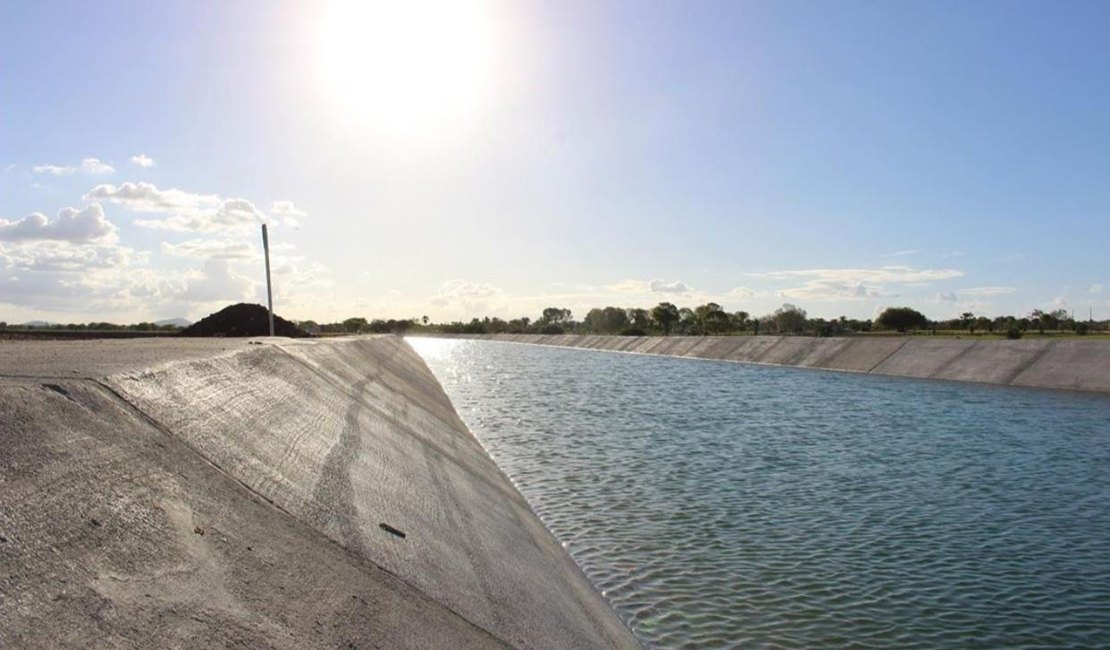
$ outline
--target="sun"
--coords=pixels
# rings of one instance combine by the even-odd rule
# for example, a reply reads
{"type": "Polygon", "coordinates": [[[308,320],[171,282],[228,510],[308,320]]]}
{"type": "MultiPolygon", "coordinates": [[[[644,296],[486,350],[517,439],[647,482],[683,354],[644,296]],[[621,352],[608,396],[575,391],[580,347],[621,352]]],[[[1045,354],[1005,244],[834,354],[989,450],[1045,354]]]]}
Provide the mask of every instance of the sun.
{"type": "Polygon", "coordinates": [[[339,108],[346,118],[378,131],[402,134],[441,127],[470,118],[480,110],[489,93],[494,67],[492,21],[486,4],[465,0],[363,0],[336,0],[324,9],[317,37],[316,77],[325,99],[339,108]]]}

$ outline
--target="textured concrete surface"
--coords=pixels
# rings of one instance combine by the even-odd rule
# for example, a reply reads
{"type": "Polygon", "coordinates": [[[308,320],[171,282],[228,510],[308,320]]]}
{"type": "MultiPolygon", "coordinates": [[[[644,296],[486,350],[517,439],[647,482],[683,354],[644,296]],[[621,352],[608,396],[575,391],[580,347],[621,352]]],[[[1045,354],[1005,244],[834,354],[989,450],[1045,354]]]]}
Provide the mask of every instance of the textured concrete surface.
{"type": "Polygon", "coordinates": [[[18,343],[0,345],[0,564],[0,647],[461,647],[638,647],[634,639],[467,430],[422,360],[396,336],[322,341],[149,341],[18,343]]]}
{"type": "Polygon", "coordinates": [[[643,337],[503,334],[499,335],[459,335],[454,338],[468,338],[668,356],[675,356],[902,376],[1042,388],[1110,393],[1110,341],[1090,339],[979,340],[974,338],[884,337],[831,337],[827,338],[764,336],[708,337],[643,337]]]}

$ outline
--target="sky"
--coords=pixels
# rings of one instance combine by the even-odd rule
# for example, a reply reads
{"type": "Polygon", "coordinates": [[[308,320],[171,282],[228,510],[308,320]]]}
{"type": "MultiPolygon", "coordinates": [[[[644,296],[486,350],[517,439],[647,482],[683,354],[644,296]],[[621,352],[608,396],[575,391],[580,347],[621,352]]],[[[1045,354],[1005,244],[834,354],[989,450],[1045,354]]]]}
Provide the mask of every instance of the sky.
{"type": "Polygon", "coordinates": [[[443,2],[109,1],[0,0],[0,321],[133,322],[179,317],[195,320],[234,302],[266,300],[260,224],[270,228],[276,313],[291,319],[532,317],[548,306],[569,307],[579,319],[592,307],[719,304],[761,316],[789,302],[821,317],[871,318],[887,306],[910,306],[937,320],[968,312],[991,316],[1061,308],[1110,319],[1110,2],[926,2],[494,0],[443,2]]]}

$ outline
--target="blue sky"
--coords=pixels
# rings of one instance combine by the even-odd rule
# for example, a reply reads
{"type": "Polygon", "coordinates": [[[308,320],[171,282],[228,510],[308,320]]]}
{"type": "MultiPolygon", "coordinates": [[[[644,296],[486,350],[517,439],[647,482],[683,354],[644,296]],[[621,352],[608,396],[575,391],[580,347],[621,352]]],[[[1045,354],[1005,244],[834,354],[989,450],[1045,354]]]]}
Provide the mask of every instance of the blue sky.
{"type": "Polygon", "coordinates": [[[1110,5],[1099,2],[502,2],[389,4],[290,2],[5,2],[0,10],[0,320],[131,321],[206,314],[233,301],[263,299],[258,223],[272,224],[277,311],[290,318],[533,316],[544,307],[650,306],[663,300],[691,306],[711,300],[759,315],[789,301],[818,316],[870,317],[887,305],[910,305],[937,319],[965,311],[993,315],[1062,307],[1110,319],[1110,47],[1105,38],[1110,5]]]}

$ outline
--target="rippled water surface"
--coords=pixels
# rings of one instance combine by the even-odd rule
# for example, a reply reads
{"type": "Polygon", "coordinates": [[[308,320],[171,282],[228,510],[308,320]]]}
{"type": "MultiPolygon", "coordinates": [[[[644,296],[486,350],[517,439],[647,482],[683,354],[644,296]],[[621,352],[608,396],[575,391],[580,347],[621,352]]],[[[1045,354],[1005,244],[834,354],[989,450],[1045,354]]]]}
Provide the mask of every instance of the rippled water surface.
{"type": "Polygon", "coordinates": [[[444,386],[464,419],[569,552],[646,645],[653,647],[824,647],[927,648],[1110,647],[1110,397],[1022,390],[477,341],[410,339],[444,386]]]}

